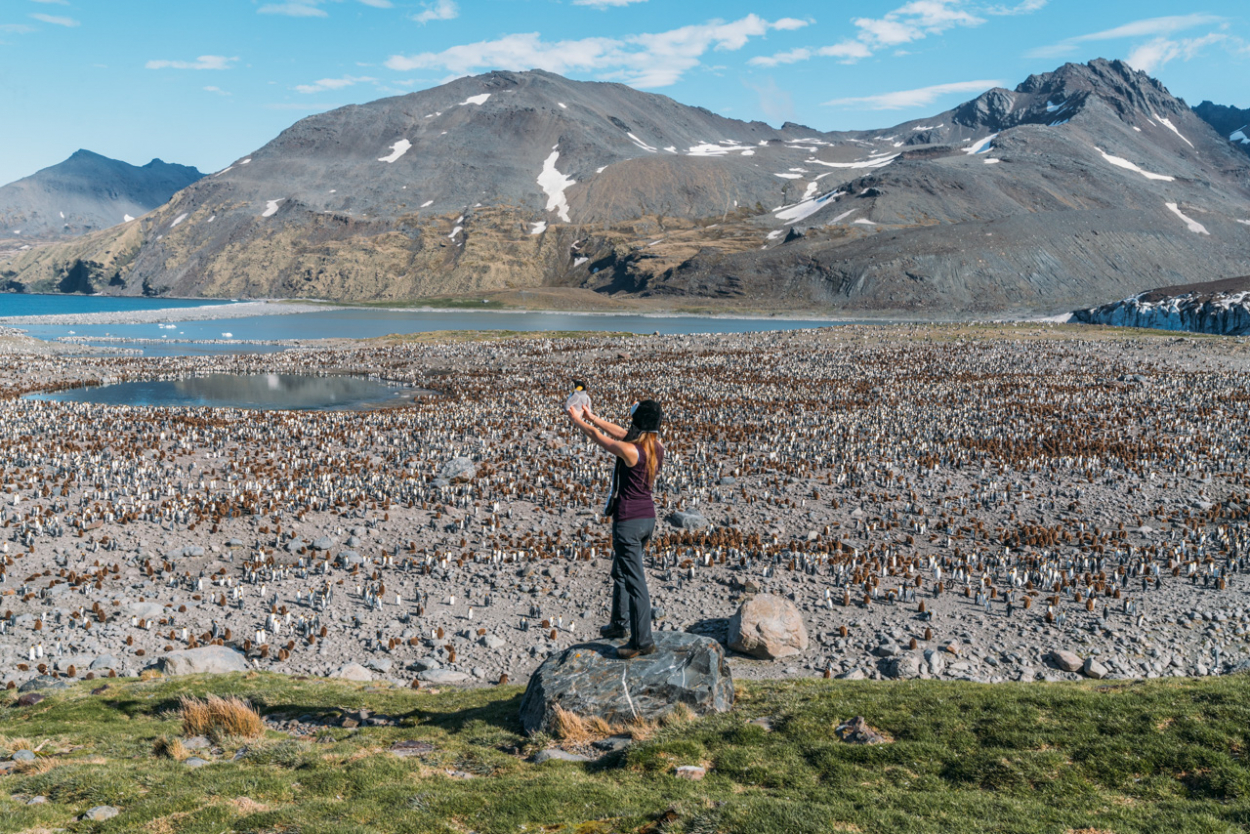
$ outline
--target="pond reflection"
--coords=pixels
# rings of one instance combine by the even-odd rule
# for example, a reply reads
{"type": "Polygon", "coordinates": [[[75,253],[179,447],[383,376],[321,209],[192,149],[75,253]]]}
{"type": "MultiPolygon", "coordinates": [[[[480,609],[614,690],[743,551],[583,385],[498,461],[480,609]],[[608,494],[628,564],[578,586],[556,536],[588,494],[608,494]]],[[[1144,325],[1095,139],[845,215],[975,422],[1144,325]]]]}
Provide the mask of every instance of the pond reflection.
{"type": "Polygon", "coordinates": [[[320,377],[286,374],[237,375],[215,374],[171,381],[141,381],[31,395],[27,399],[120,405],[174,407],[200,406],[270,410],[352,410],[402,404],[429,391],[352,376],[320,377]]]}

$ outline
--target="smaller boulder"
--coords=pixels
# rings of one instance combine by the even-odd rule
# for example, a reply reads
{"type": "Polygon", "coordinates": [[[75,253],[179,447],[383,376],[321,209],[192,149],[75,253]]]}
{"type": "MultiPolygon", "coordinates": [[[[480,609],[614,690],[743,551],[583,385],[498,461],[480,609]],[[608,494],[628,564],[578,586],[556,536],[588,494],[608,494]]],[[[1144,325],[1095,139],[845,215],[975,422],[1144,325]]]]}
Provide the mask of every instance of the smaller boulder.
{"type": "Polygon", "coordinates": [[[671,514],[667,520],[670,524],[680,529],[693,530],[700,529],[709,525],[708,519],[701,514],[694,512],[686,512],[678,511],[671,514]]]}
{"type": "Polygon", "coordinates": [[[195,674],[217,674],[249,671],[249,666],[244,655],[231,647],[216,645],[169,652],[158,660],[157,667],[164,675],[175,676],[195,674]]]}
{"type": "Polygon", "coordinates": [[[1053,650],[1048,654],[1047,659],[1052,666],[1066,672],[1080,672],[1085,662],[1079,656],[1072,652],[1061,650],[1053,650]]]}
{"type": "Polygon", "coordinates": [[[758,594],[743,603],[730,621],[728,629],[729,647],[733,650],[758,658],[771,660],[799,654],[807,649],[809,644],[807,631],[798,608],[789,600],[770,594],[758,594]]]}
{"type": "Polygon", "coordinates": [[[120,810],[116,807],[105,805],[101,805],[92,808],[85,812],[80,819],[92,821],[104,821],[112,818],[120,814],[120,810]]]}
{"type": "Polygon", "coordinates": [[[476,467],[472,460],[466,457],[456,457],[444,464],[439,473],[439,478],[450,483],[458,481],[469,481],[476,477],[477,473],[476,467]]]}
{"type": "Polygon", "coordinates": [[[368,682],[373,680],[373,675],[368,669],[361,665],[356,663],[347,663],[338,669],[331,677],[358,682],[368,682]]]}
{"type": "Polygon", "coordinates": [[[1082,674],[1086,677],[1093,679],[1101,679],[1106,677],[1109,673],[1109,669],[1091,657],[1086,659],[1081,669],[1082,674]]]}

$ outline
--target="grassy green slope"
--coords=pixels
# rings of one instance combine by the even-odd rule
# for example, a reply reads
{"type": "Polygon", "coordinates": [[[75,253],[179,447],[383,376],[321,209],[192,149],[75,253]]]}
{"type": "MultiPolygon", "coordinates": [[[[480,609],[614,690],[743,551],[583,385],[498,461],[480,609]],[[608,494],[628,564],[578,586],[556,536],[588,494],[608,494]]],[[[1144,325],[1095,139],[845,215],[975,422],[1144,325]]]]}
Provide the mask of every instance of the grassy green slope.
{"type": "Polygon", "coordinates": [[[568,832],[749,832],[753,834],[847,831],[880,832],[1245,832],[1250,826],[1250,678],[1072,684],[984,685],[944,682],[742,682],[735,712],[671,725],[627,751],[590,764],[524,761],[537,745],[522,735],[515,718],[521,694],[517,687],[421,693],[387,687],[254,674],[202,679],[110,681],[105,692],[89,694],[101,681],[79,683],[33,707],[0,706],[0,753],[43,743],[39,759],[0,779],[0,831],[17,832],[66,827],[73,831],[226,832],[568,832]],[[151,752],[158,736],[179,734],[178,695],[241,694],[267,714],[326,714],[339,707],[364,707],[403,718],[400,726],[323,730],[316,739],[296,740],[272,731],[261,741],[224,740],[212,764],[195,770],[151,752]],[[832,732],[839,721],[861,714],[896,742],[872,747],[845,745],[832,732]],[[385,751],[399,739],[421,739],[434,746],[427,755],[401,758],[385,751]],[[98,804],[116,804],[123,813],[104,823],[74,822],[75,816],[98,804]],[[711,767],[703,782],[680,781],[671,772],[684,763],[711,767]],[[747,721],[771,717],[772,732],[747,721]],[[24,804],[33,796],[47,796],[45,804],[24,804]]]}

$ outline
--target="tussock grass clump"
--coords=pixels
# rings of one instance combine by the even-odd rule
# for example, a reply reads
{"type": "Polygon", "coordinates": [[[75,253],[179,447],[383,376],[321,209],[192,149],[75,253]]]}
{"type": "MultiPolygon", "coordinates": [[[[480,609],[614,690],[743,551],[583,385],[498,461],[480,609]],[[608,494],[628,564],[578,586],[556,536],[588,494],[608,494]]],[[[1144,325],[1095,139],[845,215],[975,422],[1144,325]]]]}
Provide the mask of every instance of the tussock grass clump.
{"type": "Polygon", "coordinates": [[[644,741],[652,739],[662,727],[674,726],[689,722],[696,717],[686,704],[678,704],[674,709],[656,721],[636,718],[623,722],[610,722],[598,716],[584,718],[555,705],[556,720],[553,734],[556,739],[571,744],[586,744],[613,736],[628,736],[635,741],[644,741]]]}
{"type": "Polygon", "coordinates": [[[185,696],[180,699],[180,710],[184,734],[189,736],[234,737],[248,739],[260,737],[264,731],[264,724],[259,714],[245,700],[233,696],[225,698],[209,695],[206,700],[185,696]]]}
{"type": "Polygon", "coordinates": [[[179,738],[162,735],[153,743],[153,754],[160,758],[168,758],[177,761],[182,761],[188,757],[189,752],[179,738]]]}

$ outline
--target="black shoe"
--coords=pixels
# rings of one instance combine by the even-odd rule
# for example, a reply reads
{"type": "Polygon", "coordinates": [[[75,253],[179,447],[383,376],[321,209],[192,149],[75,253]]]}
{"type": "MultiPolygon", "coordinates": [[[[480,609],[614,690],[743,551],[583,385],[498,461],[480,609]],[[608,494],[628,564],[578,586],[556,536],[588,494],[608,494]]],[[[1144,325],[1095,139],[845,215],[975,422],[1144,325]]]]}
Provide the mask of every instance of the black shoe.
{"type": "Polygon", "coordinates": [[[617,639],[626,637],[628,633],[627,628],[610,625],[601,626],[599,630],[602,637],[606,639],[617,639]]]}
{"type": "Polygon", "coordinates": [[[618,648],[616,651],[618,658],[627,660],[635,657],[653,654],[657,651],[657,646],[653,643],[646,646],[636,648],[627,646],[618,648]]]}

